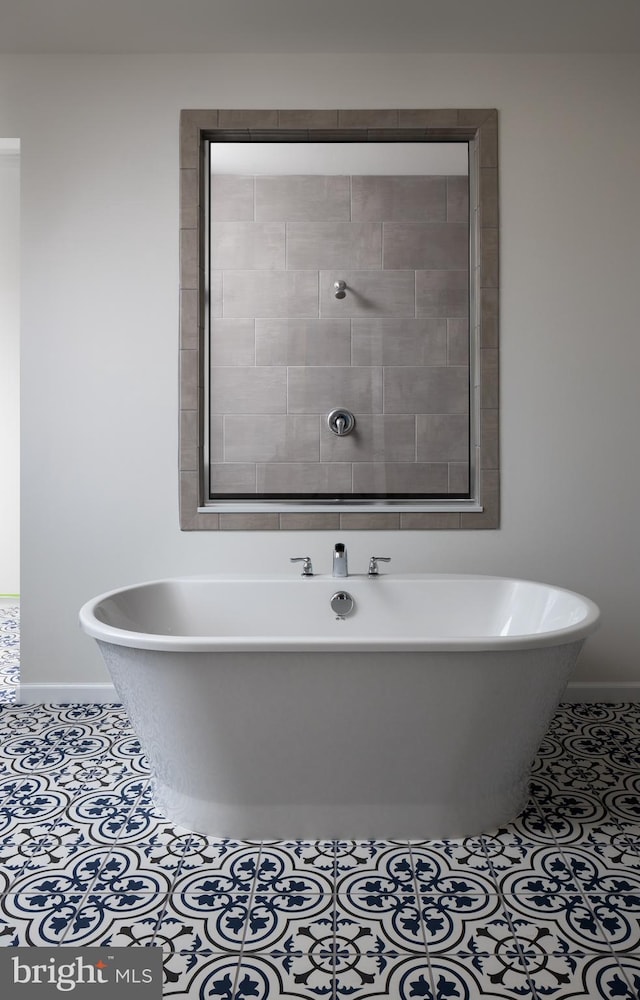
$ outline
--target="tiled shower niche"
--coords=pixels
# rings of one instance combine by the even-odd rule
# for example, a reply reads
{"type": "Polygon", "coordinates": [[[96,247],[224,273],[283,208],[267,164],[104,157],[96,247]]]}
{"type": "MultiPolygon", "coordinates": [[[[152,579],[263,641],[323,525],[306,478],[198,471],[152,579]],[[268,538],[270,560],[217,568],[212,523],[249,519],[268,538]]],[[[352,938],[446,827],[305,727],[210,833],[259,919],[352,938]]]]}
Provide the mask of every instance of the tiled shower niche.
{"type": "MultiPolygon", "coordinates": [[[[211,496],[320,497],[469,496],[468,179],[465,175],[211,175],[210,484],[211,496]],[[337,437],[329,428],[326,415],[341,405],[354,413],[357,425],[349,436],[337,437]],[[335,282],[345,281],[344,297],[336,297],[335,282]]],[[[466,166],[466,147],[456,150],[456,158],[466,166]]]]}
{"type": "Polygon", "coordinates": [[[498,526],[497,332],[498,328],[497,120],[495,111],[434,111],[335,112],[195,111],[181,114],[181,525],[182,529],[268,528],[481,528],[498,526]],[[404,162],[397,171],[383,160],[419,146],[456,148],[464,161],[427,170],[404,162]],[[332,434],[326,416],[337,406],[354,412],[357,427],[347,438],[332,434]],[[342,161],[337,151],[366,145],[370,163],[342,161]],[[307,161],[281,164],[290,150],[306,147],[307,161]],[[233,165],[233,149],[250,150],[254,158],[233,165]],[[345,283],[345,295],[336,297],[336,281],[345,283]]]}

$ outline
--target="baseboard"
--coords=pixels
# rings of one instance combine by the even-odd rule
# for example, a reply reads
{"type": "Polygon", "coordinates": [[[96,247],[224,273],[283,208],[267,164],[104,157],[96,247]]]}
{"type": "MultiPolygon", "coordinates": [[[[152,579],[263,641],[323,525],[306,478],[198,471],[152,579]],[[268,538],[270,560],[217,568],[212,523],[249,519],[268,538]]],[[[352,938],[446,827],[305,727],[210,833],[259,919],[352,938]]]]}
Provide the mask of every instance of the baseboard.
{"type": "Polygon", "coordinates": [[[21,683],[18,690],[17,703],[22,704],[68,704],[72,703],[89,704],[107,704],[118,703],[119,699],[112,684],[107,683],[63,684],[41,684],[21,683]]]}
{"type": "Polygon", "coordinates": [[[600,702],[607,703],[640,702],[640,682],[583,682],[575,681],[569,683],[561,701],[572,703],[593,703],[600,702]]]}
{"type": "MultiPolygon", "coordinates": [[[[119,703],[114,686],[108,683],[78,684],[32,684],[22,683],[19,689],[18,704],[65,704],[69,703],[100,704],[119,703]]],[[[601,703],[640,702],[640,682],[570,682],[561,701],[572,703],[601,703]]]]}

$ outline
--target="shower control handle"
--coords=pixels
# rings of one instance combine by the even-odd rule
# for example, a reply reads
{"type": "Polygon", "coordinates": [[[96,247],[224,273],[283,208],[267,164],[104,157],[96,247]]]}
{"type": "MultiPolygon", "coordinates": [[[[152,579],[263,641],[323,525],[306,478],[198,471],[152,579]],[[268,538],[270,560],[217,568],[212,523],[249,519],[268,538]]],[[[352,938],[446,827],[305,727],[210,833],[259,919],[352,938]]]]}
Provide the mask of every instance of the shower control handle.
{"type": "Polygon", "coordinates": [[[354,414],[345,408],[340,407],[331,411],[327,417],[327,423],[331,431],[339,437],[343,437],[348,435],[354,430],[356,422],[354,414]]]}

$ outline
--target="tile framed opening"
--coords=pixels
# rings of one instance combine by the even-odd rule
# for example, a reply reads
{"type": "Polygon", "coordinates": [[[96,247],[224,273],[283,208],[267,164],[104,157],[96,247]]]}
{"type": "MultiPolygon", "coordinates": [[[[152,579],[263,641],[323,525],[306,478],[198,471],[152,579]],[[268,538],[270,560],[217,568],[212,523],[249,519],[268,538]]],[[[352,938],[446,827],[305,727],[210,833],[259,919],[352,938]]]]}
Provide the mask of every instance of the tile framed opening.
{"type": "Polygon", "coordinates": [[[499,526],[498,372],[498,186],[497,111],[477,110],[339,111],[182,111],[181,116],[180,524],[182,529],[495,528],[499,526]],[[303,147],[315,142],[339,148],[374,143],[399,151],[400,144],[464,144],[469,150],[469,207],[464,206],[460,186],[446,176],[367,177],[361,173],[288,177],[222,172],[215,187],[210,186],[209,149],[227,153],[236,145],[264,154],[284,143],[303,147]],[[351,399],[359,434],[335,441],[323,424],[328,404],[337,396],[351,399]],[[348,287],[347,308],[332,295],[338,269],[348,287]],[[377,296],[384,302],[381,316],[358,308],[358,302],[377,296]],[[355,260],[358,267],[327,268],[329,248],[345,265],[355,260]],[[441,287],[462,275],[470,290],[441,287]],[[427,222],[406,211],[416,199],[427,222]],[[460,268],[468,248],[469,272],[460,268]]]}

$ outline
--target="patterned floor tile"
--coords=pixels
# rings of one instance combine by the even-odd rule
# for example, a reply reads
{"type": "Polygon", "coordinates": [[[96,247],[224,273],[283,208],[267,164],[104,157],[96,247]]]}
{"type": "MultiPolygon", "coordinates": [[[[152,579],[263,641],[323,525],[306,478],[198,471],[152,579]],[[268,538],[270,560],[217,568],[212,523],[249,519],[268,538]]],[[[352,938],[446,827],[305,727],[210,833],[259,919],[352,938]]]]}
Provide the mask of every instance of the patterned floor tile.
{"type": "Polygon", "coordinates": [[[41,890],[6,894],[0,900],[0,944],[7,946],[40,946],[44,947],[61,945],[70,928],[82,901],[84,893],[59,891],[56,887],[57,879],[50,884],[43,880],[41,890]]]}
{"type": "Polygon", "coordinates": [[[242,842],[220,840],[205,847],[200,839],[201,848],[194,857],[204,856],[206,862],[201,866],[192,859],[191,863],[184,866],[174,884],[172,892],[177,893],[195,895],[215,890],[219,887],[220,891],[246,893],[251,892],[254,886],[260,857],[260,845],[243,844],[242,842]]]}
{"type": "Polygon", "coordinates": [[[336,897],[335,908],[335,934],[345,951],[361,950],[366,954],[378,947],[389,948],[399,952],[425,954],[426,947],[424,930],[419,902],[415,893],[394,891],[387,893],[375,890],[367,892],[364,886],[360,890],[336,897]]]}
{"type": "Polygon", "coordinates": [[[333,892],[334,886],[333,872],[327,873],[315,870],[310,870],[308,866],[301,865],[295,851],[288,850],[280,845],[268,845],[261,848],[256,877],[256,893],[286,893],[297,892],[307,894],[328,894],[333,892]]]}
{"type": "Polygon", "coordinates": [[[164,893],[152,893],[145,891],[146,885],[138,889],[131,887],[127,892],[90,892],[83,900],[71,917],[62,943],[68,945],[85,946],[112,943],[111,938],[126,933],[123,928],[129,928],[134,925],[140,928],[140,933],[148,933],[154,929],[163,911],[166,898],[164,893]]]}
{"type": "Polygon", "coordinates": [[[528,940],[540,932],[544,934],[546,951],[568,951],[574,954],[598,953],[609,952],[610,948],[600,922],[597,918],[590,900],[580,894],[562,893],[555,894],[542,892],[532,895],[505,896],[506,913],[517,936],[528,940]]]}

